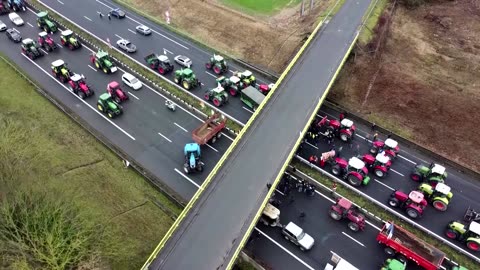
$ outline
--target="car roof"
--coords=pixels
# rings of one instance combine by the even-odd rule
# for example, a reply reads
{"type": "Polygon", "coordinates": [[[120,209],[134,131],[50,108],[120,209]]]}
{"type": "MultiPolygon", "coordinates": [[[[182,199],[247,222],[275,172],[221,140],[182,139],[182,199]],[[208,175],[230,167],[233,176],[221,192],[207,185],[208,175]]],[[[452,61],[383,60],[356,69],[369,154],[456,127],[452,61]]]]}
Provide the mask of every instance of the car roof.
{"type": "Polygon", "coordinates": [[[183,55],[179,55],[178,54],[177,59],[182,59],[186,60],[189,59],[189,58],[183,55]]]}
{"type": "Polygon", "coordinates": [[[19,15],[17,13],[13,12],[12,11],[9,15],[9,18],[15,17],[19,17],[19,15]]]}
{"type": "Polygon", "coordinates": [[[144,25],[138,25],[137,28],[145,29],[149,29],[149,27],[144,25]]]}
{"type": "Polygon", "coordinates": [[[6,30],[7,32],[12,33],[18,33],[12,28],[10,28],[6,30]]]}
{"type": "Polygon", "coordinates": [[[124,73],[123,76],[124,77],[130,80],[135,78],[136,77],[129,73],[124,73]]]}
{"type": "Polygon", "coordinates": [[[285,230],[289,231],[291,233],[295,236],[296,236],[300,235],[303,230],[298,226],[292,222],[289,222],[287,226],[286,225],[285,230]]]}

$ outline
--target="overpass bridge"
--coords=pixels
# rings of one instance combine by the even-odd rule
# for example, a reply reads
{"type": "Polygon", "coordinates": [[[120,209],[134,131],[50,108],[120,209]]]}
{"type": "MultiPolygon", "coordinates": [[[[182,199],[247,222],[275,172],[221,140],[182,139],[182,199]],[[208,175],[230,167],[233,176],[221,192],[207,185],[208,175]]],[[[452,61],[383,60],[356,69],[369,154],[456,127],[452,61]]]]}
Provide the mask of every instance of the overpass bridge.
{"type": "Polygon", "coordinates": [[[358,37],[358,29],[367,10],[371,0],[347,0],[334,18],[319,32],[320,24],[316,29],[282,75],[273,90],[246,125],[203,184],[162,241],[141,269],[183,270],[188,269],[204,270],[231,269],[236,257],[243,247],[261,212],[275,188],[267,188],[268,183],[276,186],[291,159],[303,136],[321,104],[358,37]]]}

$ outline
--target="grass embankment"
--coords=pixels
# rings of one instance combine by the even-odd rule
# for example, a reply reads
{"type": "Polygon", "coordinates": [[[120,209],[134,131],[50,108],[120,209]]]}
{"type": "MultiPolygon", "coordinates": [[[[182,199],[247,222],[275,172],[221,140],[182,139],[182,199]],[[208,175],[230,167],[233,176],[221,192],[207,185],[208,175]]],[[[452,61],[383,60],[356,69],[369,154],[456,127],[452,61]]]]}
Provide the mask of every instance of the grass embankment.
{"type": "Polygon", "coordinates": [[[0,59],[0,68],[2,75],[0,82],[0,144],[0,199],[8,198],[14,192],[43,194],[54,199],[72,203],[89,224],[103,227],[109,232],[106,239],[100,239],[104,244],[100,246],[99,253],[108,255],[101,259],[110,269],[138,269],[172,224],[174,220],[151,202],[160,203],[178,215],[180,210],[166,198],[149,185],[142,177],[132,170],[123,168],[121,160],[92,136],[35,91],[34,87],[13,70],[10,66],[0,59]]]}
{"type": "Polygon", "coordinates": [[[370,42],[373,38],[375,33],[374,34],[374,29],[388,4],[389,0],[374,0],[370,6],[368,11],[367,14],[371,13],[370,14],[368,18],[367,18],[364,26],[361,31],[358,39],[360,44],[364,45],[370,42]]]}
{"type": "MultiPolygon", "coordinates": [[[[360,206],[374,213],[383,220],[392,221],[396,224],[401,226],[411,232],[424,241],[438,248],[444,252],[448,258],[461,265],[470,269],[477,269],[478,265],[467,257],[460,254],[432,237],[413,227],[402,220],[390,214],[374,204],[373,203],[341,185],[337,185],[337,189],[336,192],[342,196],[348,198],[360,206]]],[[[290,164],[329,188],[333,185],[333,180],[326,177],[317,171],[296,160],[295,160],[290,164]]]]}
{"type": "MultiPolygon", "coordinates": [[[[301,2],[301,0],[264,0],[260,1],[256,0],[221,0],[224,4],[240,10],[246,13],[260,14],[267,15],[272,14],[281,10],[285,8],[294,6],[301,2]]],[[[308,1],[305,6],[308,7],[309,3],[308,1]]]]}
{"type": "MultiPolygon", "coordinates": [[[[138,64],[122,54],[110,48],[102,42],[80,29],[71,23],[65,20],[60,16],[37,1],[36,0],[32,0],[32,3],[41,10],[47,10],[52,18],[68,28],[81,37],[89,42],[106,51],[112,56],[138,72],[147,78],[163,88],[168,92],[182,100],[196,109],[208,115],[211,113],[212,108],[205,106],[203,101],[201,102],[186,92],[174,86],[170,83],[160,78],[154,74],[148,69],[143,66],[138,64]]],[[[236,123],[229,119],[227,121],[227,127],[239,134],[242,127],[236,123]]]]}

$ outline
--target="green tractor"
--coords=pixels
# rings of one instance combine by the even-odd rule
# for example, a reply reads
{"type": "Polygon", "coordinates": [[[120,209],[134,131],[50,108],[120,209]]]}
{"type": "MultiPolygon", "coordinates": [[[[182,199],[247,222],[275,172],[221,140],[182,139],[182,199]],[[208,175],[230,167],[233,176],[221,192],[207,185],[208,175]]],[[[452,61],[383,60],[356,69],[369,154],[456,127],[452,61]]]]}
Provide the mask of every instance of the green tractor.
{"type": "Polygon", "coordinates": [[[435,209],[442,212],[447,210],[449,203],[453,196],[453,194],[450,187],[443,183],[439,183],[434,187],[426,183],[422,183],[418,188],[424,194],[426,199],[430,202],[435,209]]]}
{"type": "Polygon", "coordinates": [[[66,81],[70,80],[70,77],[74,75],[74,73],[68,69],[67,65],[63,60],[59,59],[51,63],[51,66],[52,74],[63,83],[68,82],[66,81]]]}
{"type": "Polygon", "coordinates": [[[455,239],[466,243],[467,248],[473,251],[480,251],[480,224],[474,221],[473,221],[468,225],[463,224],[457,221],[453,221],[448,224],[445,234],[449,239],[455,239]]]}
{"type": "Polygon", "coordinates": [[[62,45],[67,47],[71,50],[73,50],[77,49],[81,47],[81,44],[79,40],[74,35],[72,31],[67,29],[67,30],[62,31],[60,36],[61,42],[62,45]]]}
{"type": "Polygon", "coordinates": [[[123,113],[122,108],[122,107],[112,99],[112,97],[107,93],[101,94],[97,102],[97,107],[100,112],[107,114],[108,118],[113,118],[123,113]]]}
{"type": "Polygon", "coordinates": [[[224,89],[227,89],[230,94],[230,95],[234,96],[238,95],[240,91],[248,86],[248,85],[244,83],[241,79],[236,76],[232,76],[229,78],[227,78],[223,76],[220,77],[216,79],[217,83],[221,85],[224,89]]]}
{"type": "Polygon", "coordinates": [[[191,69],[187,68],[186,69],[182,69],[178,70],[175,71],[174,79],[175,83],[180,84],[187,90],[189,90],[196,87],[197,86],[201,85],[201,84],[191,69]]]}
{"type": "Polygon", "coordinates": [[[406,268],[406,262],[402,262],[399,260],[391,258],[390,258],[385,261],[380,270],[405,270],[406,268]]]}
{"type": "Polygon", "coordinates": [[[21,49],[23,54],[24,54],[33,60],[39,57],[43,56],[43,54],[38,47],[36,42],[29,38],[27,38],[22,40],[21,49]]]}
{"type": "Polygon", "coordinates": [[[214,106],[219,107],[227,103],[228,101],[228,95],[227,93],[221,85],[218,85],[216,88],[212,89],[206,91],[204,96],[205,100],[213,102],[214,106]]]}
{"type": "Polygon", "coordinates": [[[411,174],[411,179],[417,182],[424,182],[428,183],[433,186],[434,186],[439,183],[444,183],[447,177],[446,169],[445,167],[438,164],[432,163],[428,167],[424,165],[416,165],[414,170],[411,174]]]}
{"type": "Polygon", "coordinates": [[[101,69],[105,74],[117,72],[117,68],[108,54],[108,53],[100,49],[97,53],[90,56],[90,60],[92,64],[94,64],[97,69],[101,69]]]}
{"type": "Polygon", "coordinates": [[[173,70],[174,66],[173,65],[170,61],[167,56],[163,55],[161,55],[157,56],[154,52],[144,58],[150,68],[157,70],[160,74],[164,75],[168,73],[173,70]]]}
{"type": "Polygon", "coordinates": [[[241,73],[239,72],[234,73],[235,76],[239,77],[242,82],[247,86],[244,87],[251,86],[255,86],[256,82],[256,79],[252,72],[248,70],[245,70],[245,71],[241,73]]]}
{"type": "Polygon", "coordinates": [[[48,13],[49,12],[43,11],[36,14],[37,18],[37,23],[38,27],[43,29],[45,32],[50,33],[55,33],[58,29],[56,24],[49,18],[48,13]]]}
{"type": "Polygon", "coordinates": [[[210,70],[211,68],[215,74],[219,75],[227,71],[228,70],[228,66],[225,60],[222,56],[214,54],[213,57],[210,58],[210,61],[205,64],[206,69],[210,70]]]}

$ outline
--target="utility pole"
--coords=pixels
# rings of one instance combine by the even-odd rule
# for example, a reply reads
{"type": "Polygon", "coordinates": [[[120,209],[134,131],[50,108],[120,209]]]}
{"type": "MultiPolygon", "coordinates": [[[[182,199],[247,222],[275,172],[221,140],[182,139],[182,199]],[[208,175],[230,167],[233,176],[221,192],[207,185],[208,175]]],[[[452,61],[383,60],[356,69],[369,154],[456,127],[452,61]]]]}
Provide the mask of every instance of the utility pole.
{"type": "Polygon", "coordinates": [[[313,8],[314,0],[310,0],[310,12],[313,8]]]}
{"type": "Polygon", "coordinates": [[[305,0],[302,0],[301,9],[301,16],[304,16],[305,8],[305,0]]]}

